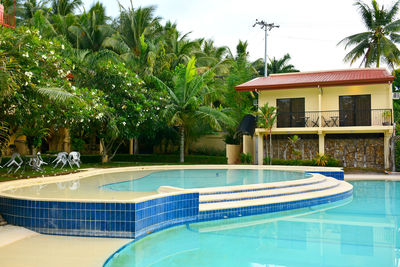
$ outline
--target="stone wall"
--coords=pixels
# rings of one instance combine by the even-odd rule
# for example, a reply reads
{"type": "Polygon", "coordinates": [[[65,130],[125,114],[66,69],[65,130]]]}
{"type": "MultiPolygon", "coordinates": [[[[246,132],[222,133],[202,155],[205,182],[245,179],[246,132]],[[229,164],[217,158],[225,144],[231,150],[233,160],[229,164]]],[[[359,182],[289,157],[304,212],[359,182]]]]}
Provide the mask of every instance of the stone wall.
{"type": "MultiPolygon", "coordinates": [[[[373,168],[384,169],[384,139],[383,134],[353,134],[327,135],[325,136],[325,154],[329,155],[339,160],[344,167],[350,167],[373,168]]],[[[295,148],[301,152],[299,159],[306,160],[311,160],[316,156],[319,150],[318,135],[297,135],[301,138],[297,143],[295,148]]],[[[291,135],[275,135],[273,138],[273,157],[283,159],[294,159],[295,157],[292,152],[293,151],[293,147],[288,139],[291,135]]],[[[269,151],[269,146],[267,141],[267,148],[269,151]]]]}
{"type": "MultiPolygon", "coordinates": [[[[301,139],[296,143],[296,147],[292,146],[288,138],[293,135],[276,135],[272,137],[273,141],[273,158],[288,159],[293,159],[296,157],[293,153],[293,149],[299,150],[301,154],[298,158],[304,160],[309,160],[313,159],[318,152],[318,135],[298,135],[301,139]]],[[[267,142],[268,150],[269,148],[269,143],[267,142]]]]}
{"type": "Polygon", "coordinates": [[[325,135],[325,153],[337,159],[342,163],[344,167],[350,167],[373,168],[384,169],[384,138],[383,134],[355,134],[347,135],[341,134],[343,135],[325,135]]]}

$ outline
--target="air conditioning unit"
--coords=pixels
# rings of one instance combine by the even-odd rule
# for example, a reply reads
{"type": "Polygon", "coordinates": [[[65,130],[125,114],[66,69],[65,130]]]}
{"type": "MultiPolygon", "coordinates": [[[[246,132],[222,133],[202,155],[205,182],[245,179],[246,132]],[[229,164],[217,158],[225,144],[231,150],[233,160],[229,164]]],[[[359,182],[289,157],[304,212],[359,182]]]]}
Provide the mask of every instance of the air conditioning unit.
{"type": "Polygon", "coordinates": [[[393,92],[393,94],[392,98],[395,99],[400,99],[400,92],[393,92]]]}

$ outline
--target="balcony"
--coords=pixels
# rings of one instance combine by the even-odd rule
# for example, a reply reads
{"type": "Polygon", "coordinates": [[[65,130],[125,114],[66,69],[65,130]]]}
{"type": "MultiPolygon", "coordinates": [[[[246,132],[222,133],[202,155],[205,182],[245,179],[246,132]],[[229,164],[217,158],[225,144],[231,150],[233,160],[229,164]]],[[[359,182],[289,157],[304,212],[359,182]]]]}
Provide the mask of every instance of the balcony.
{"type": "Polygon", "coordinates": [[[8,27],[13,28],[15,28],[16,23],[15,16],[11,14],[7,14],[4,10],[4,8],[0,3],[0,26],[8,27]]]}
{"type": "Polygon", "coordinates": [[[325,127],[338,127],[371,126],[388,126],[393,125],[392,109],[369,109],[367,110],[360,110],[356,111],[352,110],[317,111],[278,113],[275,128],[302,128],[325,127]]]}

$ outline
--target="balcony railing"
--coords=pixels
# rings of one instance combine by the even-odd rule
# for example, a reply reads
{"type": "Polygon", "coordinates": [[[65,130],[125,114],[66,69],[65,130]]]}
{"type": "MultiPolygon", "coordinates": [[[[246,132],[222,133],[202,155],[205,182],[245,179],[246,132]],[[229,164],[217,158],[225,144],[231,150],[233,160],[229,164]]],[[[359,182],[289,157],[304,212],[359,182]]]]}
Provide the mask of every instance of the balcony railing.
{"type": "Polygon", "coordinates": [[[5,12],[4,11],[4,7],[2,8],[1,4],[0,7],[0,26],[10,27],[11,28],[15,28],[15,16],[10,14],[8,14],[5,12]]]}
{"type": "Polygon", "coordinates": [[[298,127],[337,127],[360,126],[387,126],[393,124],[392,113],[392,109],[370,109],[366,110],[360,110],[356,111],[352,110],[318,111],[296,112],[278,113],[275,127],[279,128],[298,127]]]}

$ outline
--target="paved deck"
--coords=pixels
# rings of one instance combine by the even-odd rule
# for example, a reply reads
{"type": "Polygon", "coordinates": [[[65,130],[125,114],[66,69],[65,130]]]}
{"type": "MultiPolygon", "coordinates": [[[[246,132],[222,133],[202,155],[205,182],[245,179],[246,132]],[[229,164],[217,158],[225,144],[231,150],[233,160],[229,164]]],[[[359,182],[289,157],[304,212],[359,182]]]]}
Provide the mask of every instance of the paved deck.
{"type": "Polygon", "coordinates": [[[0,266],[5,267],[48,267],[52,266],[63,267],[79,266],[92,267],[97,267],[102,266],[107,258],[114,252],[127,243],[131,241],[130,239],[104,238],[96,238],[74,237],[62,236],[42,235],[20,227],[8,225],[0,227],[0,266]]]}

